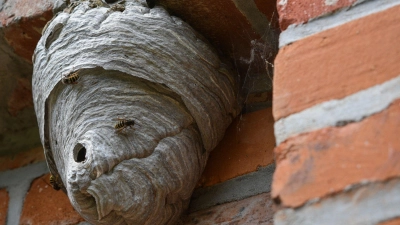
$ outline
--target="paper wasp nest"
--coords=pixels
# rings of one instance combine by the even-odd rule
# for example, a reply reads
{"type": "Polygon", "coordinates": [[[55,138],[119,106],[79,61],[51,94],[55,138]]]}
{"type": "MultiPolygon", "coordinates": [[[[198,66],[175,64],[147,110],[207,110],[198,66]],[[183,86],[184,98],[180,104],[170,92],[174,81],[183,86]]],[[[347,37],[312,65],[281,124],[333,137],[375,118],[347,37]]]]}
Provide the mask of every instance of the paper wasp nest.
{"type": "Polygon", "coordinates": [[[231,120],[238,114],[234,78],[218,57],[215,51],[191,28],[178,18],[170,16],[161,6],[150,9],[143,3],[131,1],[119,3],[118,7],[94,5],[89,1],[84,1],[56,16],[46,27],[34,53],[33,96],[41,137],[50,170],[54,177],[53,182],[67,193],[74,208],[91,224],[173,224],[187,206],[194,188],[205,166],[209,152],[218,144],[231,120]]]}

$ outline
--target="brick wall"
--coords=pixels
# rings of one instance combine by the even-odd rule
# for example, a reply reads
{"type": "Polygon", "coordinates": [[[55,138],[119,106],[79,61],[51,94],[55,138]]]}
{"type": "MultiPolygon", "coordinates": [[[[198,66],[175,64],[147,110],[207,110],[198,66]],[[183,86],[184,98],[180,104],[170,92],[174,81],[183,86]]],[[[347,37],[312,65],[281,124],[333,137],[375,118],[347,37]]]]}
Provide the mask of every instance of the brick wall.
{"type": "Polygon", "coordinates": [[[55,191],[51,186],[49,182],[49,175],[47,166],[45,162],[42,148],[37,148],[14,155],[10,155],[1,157],[0,161],[2,165],[0,171],[0,202],[4,202],[0,207],[0,224],[5,224],[9,225],[16,224],[76,224],[83,220],[81,217],[72,207],[67,196],[61,191],[55,191]]]}
{"type": "MultiPolygon", "coordinates": [[[[228,129],[224,138],[210,156],[207,166],[195,191],[188,211],[183,216],[179,224],[272,224],[273,209],[270,194],[272,175],[275,169],[273,151],[275,144],[273,129],[271,78],[266,73],[264,59],[272,60],[274,56],[272,43],[278,34],[275,1],[250,1],[245,4],[239,0],[220,0],[212,4],[206,0],[199,0],[194,4],[181,0],[162,0],[172,13],[181,17],[210,40],[220,51],[234,60],[245,84],[241,89],[246,92],[244,114],[237,118],[228,129]]],[[[72,208],[67,195],[50,187],[49,174],[38,136],[38,130],[33,110],[31,90],[32,54],[43,28],[56,12],[65,7],[62,0],[16,0],[14,1],[0,1],[0,72],[0,144],[0,225],[31,224],[70,224],[88,225],[79,214],[72,208]]]]}
{"type": "MultiPolygon", "coordinates": [[[[275,143],[273,136],[273,125],[272,108],[267,108],[254,112],[245,114],[235,120],[229,128],[224,138],[215,150],[211,153],[209,161],[197,188],[194,192],[189,210],[182,218],[180,222],[181,225],[200,224],[222,224],[226,223],[251,224],[272,224],[273,211],[272,206],[273,202],[270,196],[270,186],[274,170],[273,157],[273,150],[275,143]]],[[[24,225],[45,224],[72,224],[83,225],[87,224],[83,219],[72,207],[66,194],[55,190],[50,186],[48,169],[43,157],[43,150],[39,147],[19,154],[0,157],[0,225],[5,224],[9,225],[18,224],[24,225]]]]}
{"type": "Polygon", "coordinates": [[[400,66],[400,23],[400,1],[342,1],[308,0],[301,4],[293,0],[280,0],[278,4],[280,25],[283,30],[280,37],[280,49],[275,62],[275,70],[273,100],[273,113],[275,121],[275,133],[278,146],[275,149],[276,169],[272,186],[272,196],[279,209],[274,218],[276,225],[294,224],[400,224],[400,66]]]}
{"type": "MultiPolygon", "coordinates": [[[[269,108],[270,92],[264,89],[249,93],[245,110],[249,112],[236,120],[228,129],[225,137],[211,155],[206,169],[194,193],[189,210],[182,218],[179,224],[272,224],[272,216],[276,207],[274,223],[278,225],[291,224],[366,224],[392,225],[400,223],[400,140],[400,45],[398,40],[400,36],[400,0],[378,1],[310,0],[304,1],[278,0],[279,24],[282,30],[279,43],[280,49],[275,62],[273,109],[269,108]],[[272,151],[275,145],[273,131],[276,138],[275,156],[272,151]]],[[[43,157],[43,151],[36,140],[29,146],[13,142],[7,142],[26,149],[19,153],[8,154],[0,157],[0,224],[87,224],[71,206],[67,195],[50,187],[48,170],[43,157]]],[[[62,5],[61,1],[31,0],[6,1],[8,5],[0,10],[2,60],[7,60],[7,69],[11,68],[12,78],[0,92],[1,96],[6,96],[6,114],[0,111],[2,117],[13,122],[13,127],[20,127],[18,121],[32,120],[28,112],[32,109],[29,79],[31,55],[43,26],[62,5]]],[[[236,59],[243,63],[259,50],[248,38],[256,40],[259,36],[251,30],[259,31],[266,19],[274,16],[271,4],[256,0],[247,7],[238,0],[221,1],[213,8],[206,4],[189,5],[171,0],[164,0],[175,14],[180,14],[226,53],[232,53],[230,47],[236,44],[236,59]],[[213,18],[220,23],[213,23],[203,15],[217,9],[220,15],[225,14],[229,17],[213,18]],[[219,29],[224,18],[231,21],[227,27],[219,29]],[[238,23],[244,35],[231,35],[237,31],[238,23]]],[[[36,138],[33,125],[29,124],[17,135],[36,138]]],[[[265,81],[265,73],[256,79],[265,81]]]]}

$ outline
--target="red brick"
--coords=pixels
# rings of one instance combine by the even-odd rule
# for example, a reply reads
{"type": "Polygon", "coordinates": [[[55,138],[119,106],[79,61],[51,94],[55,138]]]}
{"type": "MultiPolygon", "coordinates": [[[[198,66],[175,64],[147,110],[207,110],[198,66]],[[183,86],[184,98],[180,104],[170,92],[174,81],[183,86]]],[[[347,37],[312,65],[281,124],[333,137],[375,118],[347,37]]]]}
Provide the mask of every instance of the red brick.
{"type": "Polygon", "coordinates": [[[399,217],[383,222],[382,222],[377,225],[400,225],[400,217],[399,217]]]}
{"type": "Polygon", "coordinates": [[[316,104],[329,100],[342,98],[359,91],[384,82],[399,75],[400,71],[399,61],[400,55],[398,40],[400,36],[400,13],[400,5],[348,23],[322,32],[296,42],[281,49],[275,61],[273,104],[274,118],[277,120],[310,107],[316,104]]]}
{"type": "Polygon", "coordinates": [[[323,197],[343,190],[346,186],[366,181],[382,181],[400,175],[400,144],[399,140],[400,128],[400,100],[396,100],[385,110],[356,123],[349,124],[343,127],[330,127],[291,138],[284,142],[275,149],[277,167],[273,177],[272,194],[273,198],[279,199],[283,206],[296,207],[301,205],[310,199],[323,197]]]}
{"type": "Polygon", "coordinates": [[[35,163],[37,162],[44,161],[45,159],[42,146],[37,148],[31,149],[32,150],[22,152],[15,155],[7,155],[0,157],[0,171],[2,171],[14,169],[25,166],[29,164],[35,163]]]}
{"type": "Polygon", "coordinates": [[[0,225],[5,225],[6,223],[6,218],[8,209],[8,205],[9,199],[8,193],[6,189],[0,189],[0,225]]]}
{"type": "Polygon", "coordinates": [[[346,7],[351,6],[357,0],[331,0],[332,4],[326,4],[327,0],[304,0],[300,1],[296,0],[278,0],[277,5],[279,16],[279,20],[281,29],[284,30],[291,24],[298,24],[305,23],[311,19],[327,14],[331,13],[336,10],[346,7]],[[284,4],[282,3],[287,2],[284,4]]]}
{"type": "MultiPolygon", "coordinates": [[[[187,1],[179,0],[164,0],[158,2],[165,6],[173,15],[177,15],[206,37],[209,41],[226,55],[228,55],[234,59],[237,64],[242,75],[246,73],[248,69],[248,64],[242,64],[241,58],[250,59],[250,54],[252,50],[251,40],[257,40],[261,42],[261,36],[253,30],[252,26],[245,16],[237,9],[233,1],[229,0],[210,1],[206,0],[187,1]]],[[[270,5],[269,1],[262,1],[264,2],[257,5],[259,9],[265,7],[265,5],[270,5]]],[[[263,56],[268,56],[271,52],[272,49],[268,49],[263,56]]],[[[260,56],[256,54],[255,60],[260,60],[260,56]]],[[[268,46],[265,43],[265,47],[261,50],[266,50],[268,46]]],[[[269,13],[274,12],[271,10],[262,12],[269,13]]],[[[274,16],[272,15],[266,15],[268,19],[274,16]]]]}
{"type": "Polygon", "coordinates": [[[0,13],[0,20],[3,27],[6,41],[12,46],[16,54],[23,57],[26,61],[31,62],[32,55],[37,43],[41,36],[41,32],[46,23],[53,17],[52,8],[53,8],[52,1],[44,0],[16,0],[14,1],[7,1],[4,4],[3,9],[0,13]]]}
{"type": "Polygon", "coordinates": [[[30,189],[25,198],[24,205],[21,216],[20,223],[22,225],[45,224],[75,224],[81,221],[84,221],[82,217],[73,209],[66,194],[61,191],[56,191],[50,186],[49,181],[49,173],[33,181],[30,189]]]}
{"type": "Polygon", "coordinates": [[[19,78],[17,81],[17,85],[8,100],[7,104],[9,113],[13,116],[16,116],[18,112],[26,108],[33,108],[32,89],[30,80],[29,80],[25,78],[19,78]]]}
{"type": "Polygon", "coordinates": [[[252,197],[235,202],[228,203],[212,207],[208,209],[195,212],[188,215],[182,217],[182,222],[177,224],[181,225],[189,225],[194,224],[199,225],[222,224],[254,224],[273,225],[273,214],[272,203],[269,192],[263,194],[257,195],[252,197]]]}
{"type": "Polygon", "coordinates": [[[272,163],[274,159],[273,150],[275,144],[275,140],[273,130],[273,125],[274,121],[272,115],[271,108],[266,109],[247,114],[245,114],[234,121],[227,130],[223,139],[215,149],[211,153],[207,165],[199,182],[199,186],[210,186],[250,172],[256,171],[258,167],[266,166],[272,163]]]}

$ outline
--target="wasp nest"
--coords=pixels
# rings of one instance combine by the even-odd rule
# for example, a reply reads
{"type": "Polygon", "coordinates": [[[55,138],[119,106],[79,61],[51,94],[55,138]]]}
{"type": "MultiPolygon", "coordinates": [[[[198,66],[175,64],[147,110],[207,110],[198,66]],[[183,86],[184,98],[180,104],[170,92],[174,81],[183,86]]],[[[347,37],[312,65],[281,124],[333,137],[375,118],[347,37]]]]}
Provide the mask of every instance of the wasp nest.
{"type": "Polygon", "coordinates": [[[179,18],[171,16],[161,7],[149,9],[144,2],[127,1],[115,7],[104,5],[93,6],[93,1],[80,1],[54,18],[45,29],[34,54],[33,95],[40,133],[50,171],[53,175],[52,185],[66,191],[74,208],[91,224],[173,224],[187,206],[194,188],[205,166],[209,152],[217,145],[237,111],[234,76],[204,39],[179,18]]]}

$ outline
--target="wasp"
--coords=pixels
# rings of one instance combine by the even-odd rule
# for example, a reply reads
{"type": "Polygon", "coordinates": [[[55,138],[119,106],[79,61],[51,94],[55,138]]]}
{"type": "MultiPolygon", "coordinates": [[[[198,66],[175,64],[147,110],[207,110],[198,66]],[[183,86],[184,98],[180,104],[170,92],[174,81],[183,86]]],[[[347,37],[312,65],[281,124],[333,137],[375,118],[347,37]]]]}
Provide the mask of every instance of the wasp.
{"type": "Polygon", "coordinates": [[[67,84],[77,84],[80,77],[79,76],[78,71],[73,71],[75,72],[72,72],[68,74],[63,76],[62,81],[62,83],[67,84]]]}
{"type": "Polygon", "coordinates": [[[49,179],[50,185],[51,185],[53,189],[57,190],[57,191],[61,189],[61,186],[58,179],[56,178],[58,177],[56,177],[51,174],[49,179]]]}
{"type": "Polygon", "coordinates": [[[135,121],[134,120],[130,120],[117,118],[116,120],[118,121],[115,125],[114,127],[117,133],[118,133],[124,130],[125,128],[134,126],[135,125],[135,121]]]}
{"type": "Polygon", "coordinates": [[[89,0],[89,4],[88,6],[92,8],[102,7],[109,6],[106,4],[102,2],[104,1],[100,0],[89,0]]]}
{"type": "Polygon", "coordinates": [[[125,1],[121,1],[123,2],[120,2],[111,6],[111,7],[108,11],[108,12],[112,11],[116,11],[123,12],[125,9],[125,4],[124,6],[125,1]]]}

